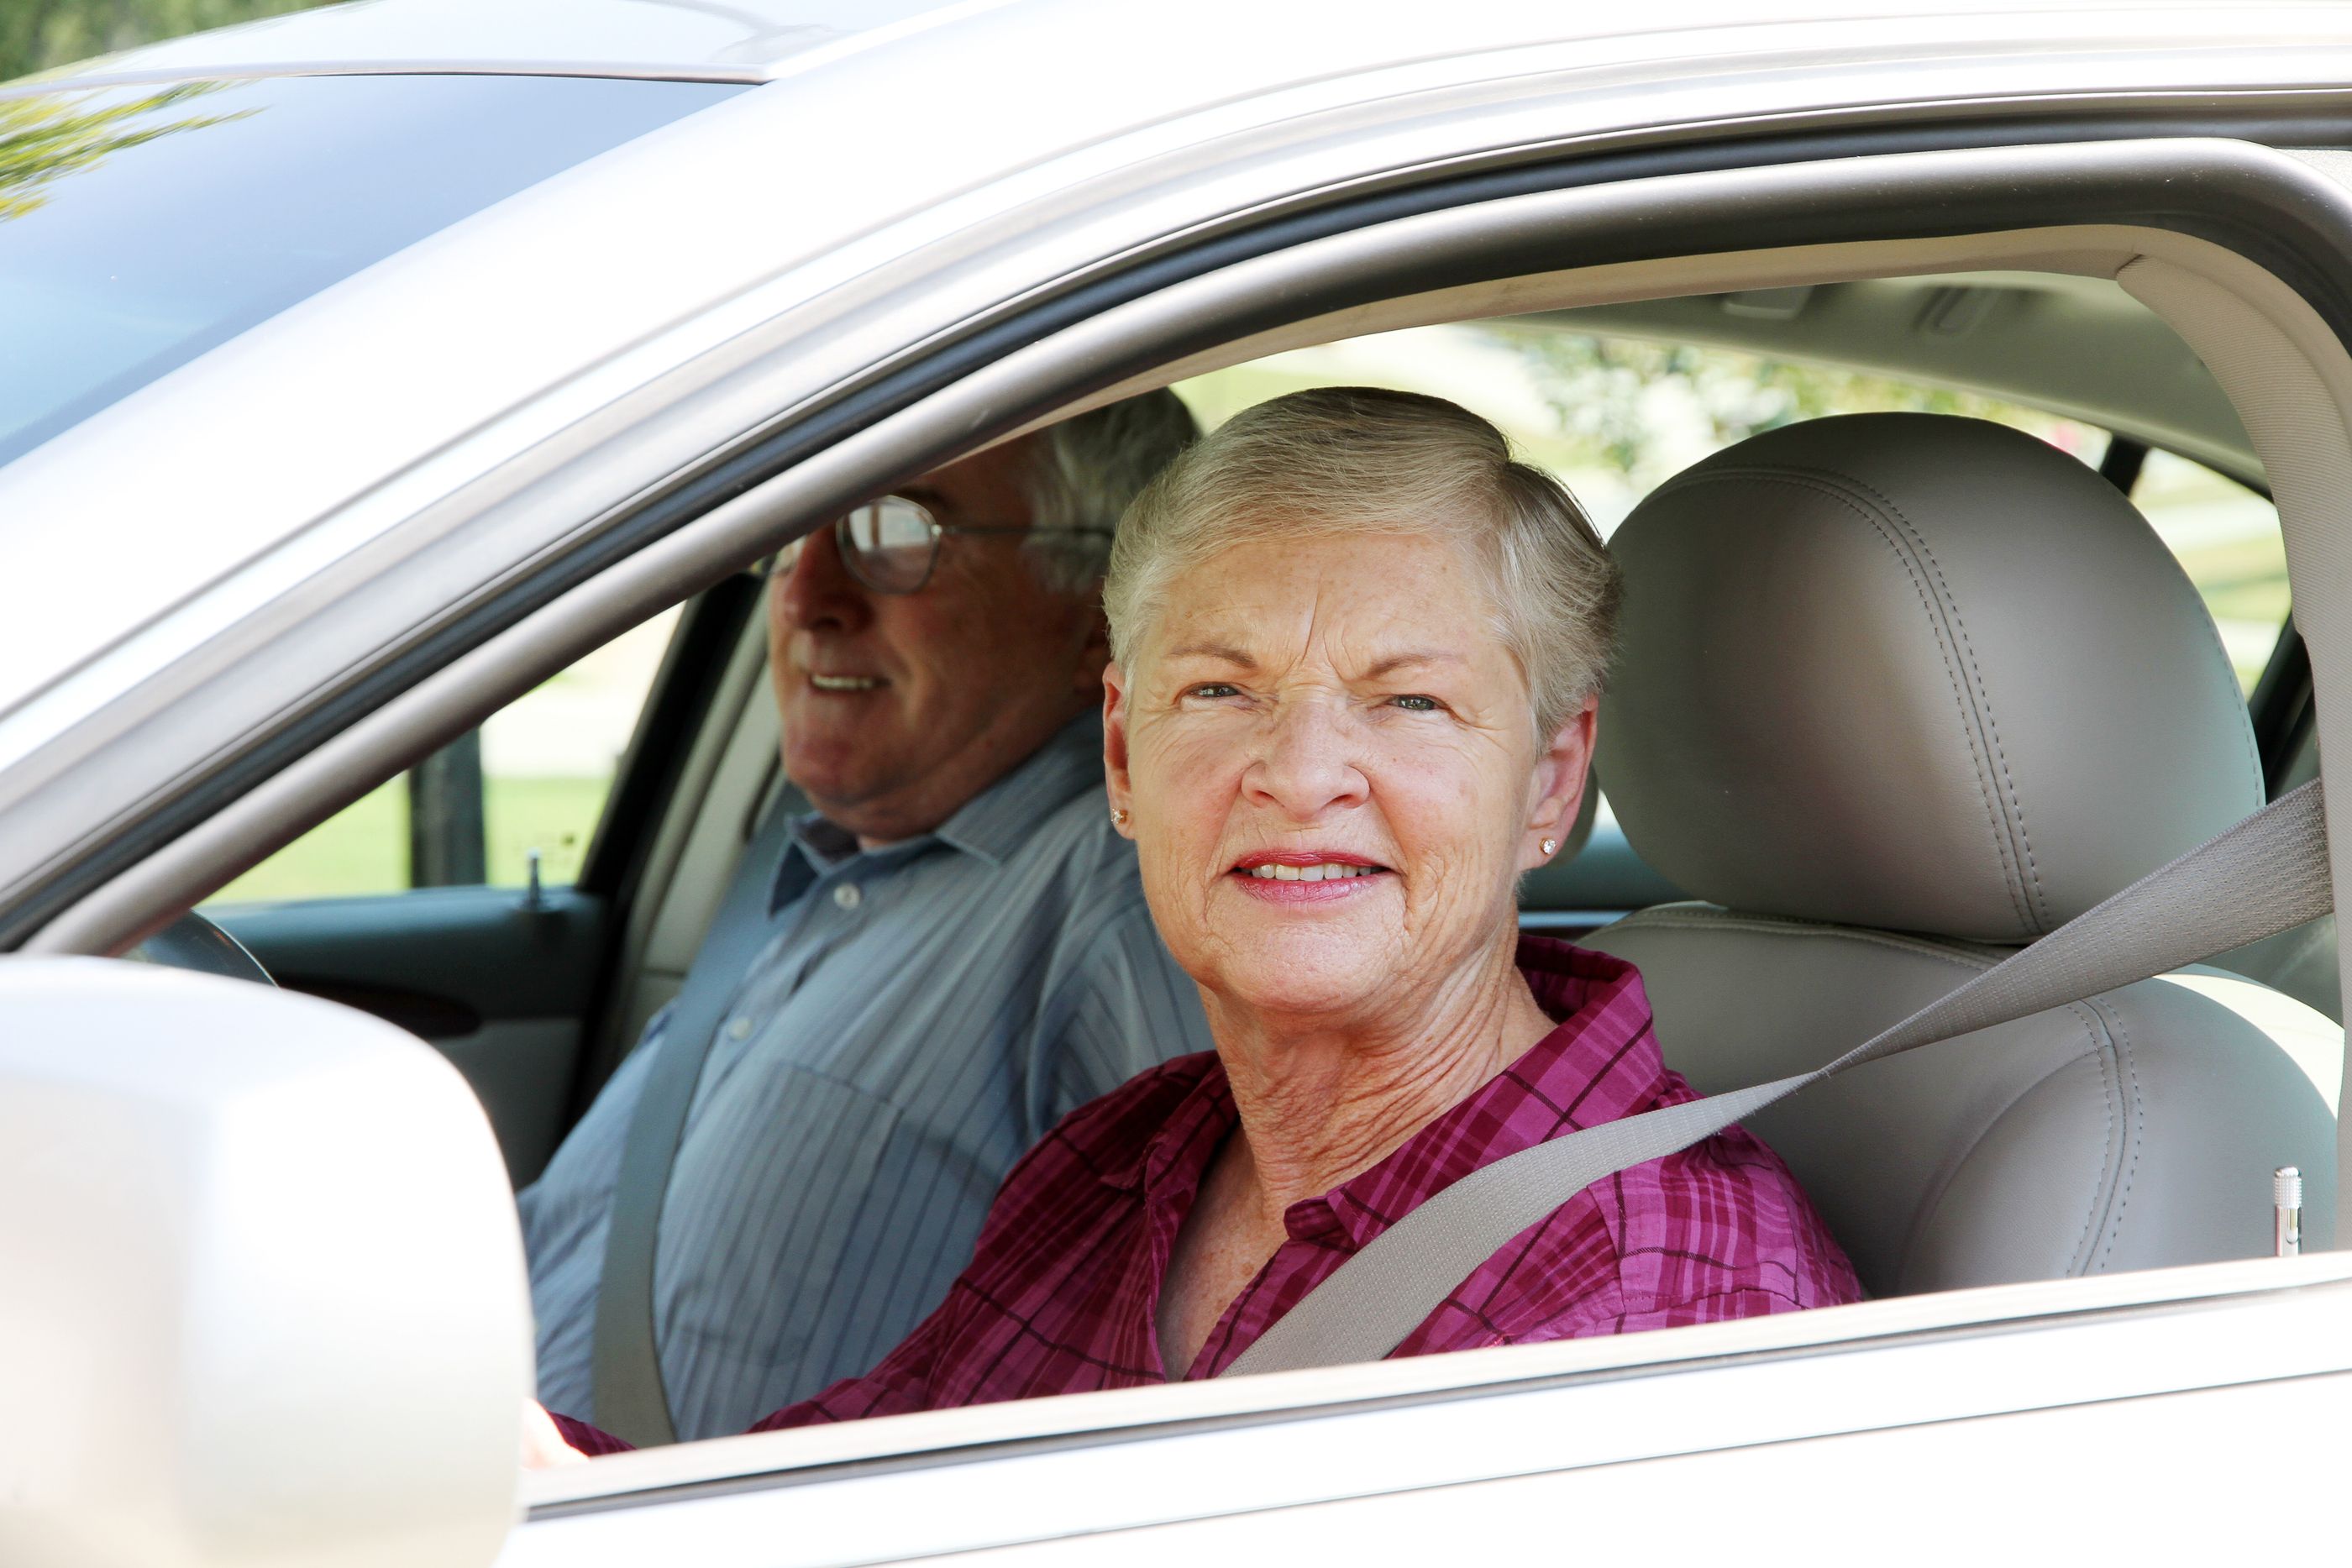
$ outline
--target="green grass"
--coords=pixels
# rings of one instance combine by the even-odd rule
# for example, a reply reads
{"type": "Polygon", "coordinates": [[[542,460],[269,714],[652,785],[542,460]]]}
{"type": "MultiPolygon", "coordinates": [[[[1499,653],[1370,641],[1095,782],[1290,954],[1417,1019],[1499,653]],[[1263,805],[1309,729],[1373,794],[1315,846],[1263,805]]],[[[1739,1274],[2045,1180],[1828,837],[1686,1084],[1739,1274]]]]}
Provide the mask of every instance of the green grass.
{"type": "MultiPolygon", "coordinates": [[[[210,902],[257,902],[383,894],[408,889],[408,800],[405,777],[385,783],[220,890],[210,902]]],[[[603,779],[494,777],[486,781],[486,846],[490,883],[520,887],[526,879],[527,850],[541,849],[543,880],[551,886],[576,881],[610,784],[603,779]]]]}
{"type": "Polygon", "coordinates": [[[408,800],[404,777],[386,782],[218,891],[209,902],[269,901],[394,891],[407,887],[408,800]]]}
{"type": "Polygon", "coordinates": [[[593,778],[491,778],[486,785],[486,845],[489,880],[493,884],[520,886],[526,881],[526,852],[535,846],[542,851],[542,879],[551,886],[577,881],[611,781],[593,778]]]}

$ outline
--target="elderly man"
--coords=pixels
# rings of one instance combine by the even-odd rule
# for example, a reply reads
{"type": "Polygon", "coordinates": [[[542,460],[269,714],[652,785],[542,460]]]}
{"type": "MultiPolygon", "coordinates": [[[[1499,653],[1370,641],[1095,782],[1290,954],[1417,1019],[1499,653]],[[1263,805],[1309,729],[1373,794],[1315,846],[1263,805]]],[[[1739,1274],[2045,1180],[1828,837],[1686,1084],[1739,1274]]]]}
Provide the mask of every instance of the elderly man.
{"type": "Polygon", "coordinates": [[[1112,534],[1128,502],[1195,434],[1189,413],[1164,391],[1097,411],[950,466],[806,538],[773,568],[769,602],[772,669],[786,774],[816,809],[766,826],[677,1002],[664,1011],[521,1201],[537,1318],[541,1398],[553,1407],[619,1425],[596,1391],[615,1388],[608,1244],[629,1169],[655,1173],[650,1295],[661,1396],[679,1438],[725,1433],[870,1365],[936,1305],[971,1253],[992,1195],[1013,1162],[1061,1116],[1161,1060],[1207,1046],[1197,994],[1154,934],[1130,846],[1113,831],[1104,799],[1099,703],[1107,645],[1097,591],[1112,534]],[[672,1128],[646,1129],[668,1098],[672,1128]]]}

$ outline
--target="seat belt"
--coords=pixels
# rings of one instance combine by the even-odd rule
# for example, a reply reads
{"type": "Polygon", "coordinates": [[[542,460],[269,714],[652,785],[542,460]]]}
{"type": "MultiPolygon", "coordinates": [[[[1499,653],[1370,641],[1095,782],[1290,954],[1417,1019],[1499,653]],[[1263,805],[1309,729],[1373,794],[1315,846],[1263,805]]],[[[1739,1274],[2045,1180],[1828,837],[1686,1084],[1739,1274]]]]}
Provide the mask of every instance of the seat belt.
{"type": "Polygon", "coordinates": [[[2321,781],[2314,780],[2142,879],[1816,1071],[1585,1128],[1509,1155],[1458,1179],[1414,1208],[1346,1261],[1232,1363],[1222,1376],[1376,1361],[1388,1355],[1482,1264],[1510,1240],[1599,1180],[1682,1150],[1783,1099],[1855,1066],[2081,1000],[2278,933],[2330,912],[2333,902],[2321,781]]]}
{"type": "Polygon", "coordinates": [[[654,1319],[654,1263],[660,1216],[686,1120],[719,1026],[751,964],[772,933],[767,906],[793,817],[789,792],[778,800],[739,861],[732,881],[663,1028],[628,1129],[614,1195],[592,1341],[592,1387],[595,1425],[641,1448],[674,1443],[677,1438],[660,1369],[654,1319]]]}

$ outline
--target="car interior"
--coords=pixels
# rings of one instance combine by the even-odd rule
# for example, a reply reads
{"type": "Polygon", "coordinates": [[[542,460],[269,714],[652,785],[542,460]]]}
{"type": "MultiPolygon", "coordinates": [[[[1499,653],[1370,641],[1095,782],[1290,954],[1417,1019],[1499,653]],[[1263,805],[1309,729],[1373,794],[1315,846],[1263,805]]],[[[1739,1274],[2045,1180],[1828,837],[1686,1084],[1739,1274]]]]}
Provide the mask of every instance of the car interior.
{"type": "MultiPolygon", "coordinates": [[[[1521,925],[1632,958],[1647,977],[1668,1061],[1706,1093],[1811,1067],[2112,893],[2155,844],[2203,839],[2318,771],[2309,662],[2286,613],[2284,557],[2261,463],[2221,385],[2170,326],[2109,279],[2006,270],[1924,273],[1477,315],[1307,322],[1229,344],[1159,371],[1207,422],[1294,386],[1360,381],[1438,392],[1492,417],[1588,503],[1627,567],[1630,611],[1584,815],[1564,852],[1523,883],[1521,925]],[[1707,455],[1769,430],[1789,470],[1853,476],[1917,522],[1910,538],[1857,545],[1829,488],[1758,471],[1677,480],[1707,455]],[[2167,780],[2148,815],[2115,808],[2117,772],[2167,780]],[[1718,806],[1730,778],[1781,808],[1764,819],[1718,806]]],[[[597,688],[626,729],[564,847],[481,849],[500,835],[499,720],[433,758],[227,887],[202,910],[281,984],[375,1012],[427,1039],[464,1071],[492,1118],[517,1186],[528,1184],[682,978],[754,826],[782,792],[757,581],[746,571],[636,633],[629,676],[597,688]],[[362,831],[383,841],[377,886],[337,861],[362,831]]],[[[1844,1077],[1754,1124],[1797,1171],[1875,1296],[2185,1262],[2267,1249],[2268,1208],[2241,1190],[2279,1145],[2330,1149],[2343,1037],[2332,917],[2194,967],[1844,1077]]],[[[515,706],[562,696],[562,678],[515,706]]]]}

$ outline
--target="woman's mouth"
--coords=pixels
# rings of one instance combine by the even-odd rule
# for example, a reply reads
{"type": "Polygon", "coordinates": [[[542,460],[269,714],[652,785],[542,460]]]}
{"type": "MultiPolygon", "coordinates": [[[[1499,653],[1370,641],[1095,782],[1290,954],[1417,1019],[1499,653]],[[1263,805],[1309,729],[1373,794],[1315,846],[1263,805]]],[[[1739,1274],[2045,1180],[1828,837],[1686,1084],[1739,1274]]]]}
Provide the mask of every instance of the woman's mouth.
{"type": "Polygon", "coordinates": [[[1346,879],[1376,873],[1381,868],[1355,863],[1325,862],[1298,866],[1285,864],[1263,863],[1249,869],[1245,873],[1261,880],[1276,880],[1293,882],[1314,882],[1346,879]]]}
{"type": "Polygon", "coordinates": [[[1322,901],[1364,890],[1376,880],[1393,874],[1388,868],[1364,857],[1340,852],[1276,851],[1255,852],[1239,860],[1230,872],[1252,894],[1283,902],[1322,901]]]}

